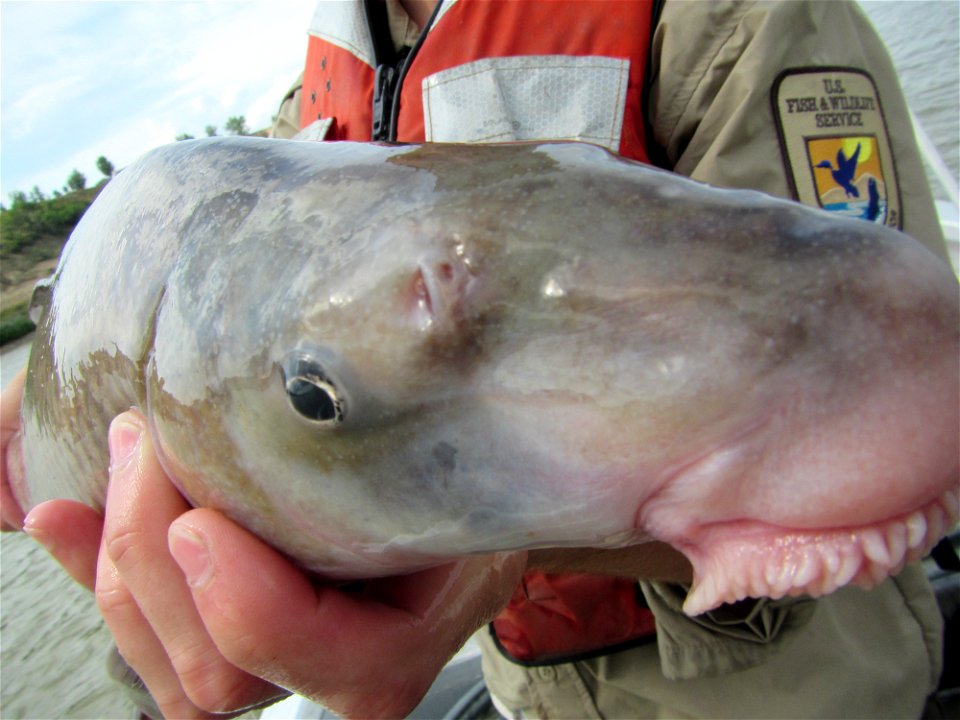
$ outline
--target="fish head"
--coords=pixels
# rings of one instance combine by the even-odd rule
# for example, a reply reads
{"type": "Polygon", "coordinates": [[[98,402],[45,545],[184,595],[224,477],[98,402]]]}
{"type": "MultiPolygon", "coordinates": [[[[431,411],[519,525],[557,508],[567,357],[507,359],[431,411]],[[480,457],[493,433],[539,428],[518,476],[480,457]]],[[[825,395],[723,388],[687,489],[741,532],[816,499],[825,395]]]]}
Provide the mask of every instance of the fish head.
{"type": "MultiPolygon", "coordinates": [[[[846,221],[754,193],[720,191],[628,162],[588,145],[532,146],[364,148],[368,160],[320,161],[321,170],[271,182],[252,178],[249,205],[224,248],[182,253],[156,315],[156,344],[147,370],[149,413],[165,466],[192,502],[223,510],[312,570],[337,578],[396,574],[468,553],[545,546],[623,546],[653,537],[670,543],[690,557],[697,577],[688,612],[747,596],[826,592],[851,579],[868,586],[922,552],[956,512],[958,326],[955,277],[940,259],[909,238],[866,222],[846,221]]],[[[211,223],[225,211],[210,207],[211,223]]]]}
{"type": "MultiPolygon", "coordinates": [[[[481,152],[490,182],[462,184],[471,149],[402,152],[396,167],[408,194],[397,213],[350,223],[346,232],[329,219],[330,191],[309,187],[296,202],[287,190],[279,204],[296,204],[297,223],[251,212],[237,230],[236,250],[183,253],[158,309],[154,354],[148,372],[149,413],[167,469],[194,504],[223,509],[313,569],[335,577],[391,573],[465,553],[551,544],[605,544],[643,535],[633,526],[634,514],[609,491],[634,472],[627,407],[643,389],[628,379],[630,358],[618,336],[614,296],[629,279],[622,271],[601,278],[608,261],[590,250],[588,218],[573,228],[535,196],[552,188],[531,166],[562,170],[550,156],[509,148],[500,161],[481,152]],[[580,273],[591,283],[609,282],[606,299],[594,299],[574,288],[580,273]],[[312,217],[316,241],[302,240],[312,217]],[[527,186],[516,189],[517,164],[527,186]],[[556,232],[580,239],[557,243],[556,232]],[[446,176],[432,167],[447,162],[446,176]]],[[[585,201],[569,183],[570,200],[585,201]]],[[[220,218],[227,210],[219,206],[208,211],[220,218]]]]}

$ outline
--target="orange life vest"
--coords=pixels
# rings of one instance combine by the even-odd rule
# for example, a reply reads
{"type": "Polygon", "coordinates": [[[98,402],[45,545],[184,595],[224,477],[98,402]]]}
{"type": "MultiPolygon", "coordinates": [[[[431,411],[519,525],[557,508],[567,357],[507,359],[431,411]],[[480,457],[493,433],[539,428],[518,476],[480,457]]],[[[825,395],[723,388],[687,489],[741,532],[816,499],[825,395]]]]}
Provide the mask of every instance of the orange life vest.
{"type": "MultiPolygon", "coordinates": [[[[578,139],[605,145],[627,157],[648,162],[642,101],[654,0],[527,0],[521,1],[445,0],[434,14],[430,29],[400,67],[378,67],[378,51],[383,48],[383,28],[371,28],[363,3],[319,2],[311,25],[301,100],[301,128],[319,120],[331,122],[325,140],[372,140],[376,101],[377,123],[389,123],[390,132],[378,138],[401,142],[578,139]],[[382,84],[390,82],[390,75],[398,76],[395,111],[389,120],[378,116],[386,110],[382,84]],[[373,40],[379,29],[380,46],[373,40]]],[[[635,580],[576,574],[555,575],[528,571],[506,608],[492,625],[500,646],[512,659],[528,663],[549,662],[632,643],[655,633],[653,615],[644,605],[635,580]]]]}
{"type": "MultiPolygon", "coordinates": [[[[429,139],[425,126],[424,98],[432,83],[444,84],[443,72],[462,67],[468,74],[478,61],[487,61],[489,66],[478,67],[475,77],[488,73],[490,83],[503,85],[504,77],[517,71],[525,77],[547,76],[554,66],[564,75],[571,74],[559,59],[567,59],[589,84],[595,77],[591,72],[603,72],[605,79],[620,73],[613,84],[616,97],[619,144],[610,148],[629,158],[648,161],[641,98],[649,48],[652,0],[542,0],[536,1],[444,0],[432,26],[406,68],[400,89],[395,136],[386,139],[401,142],[422,142],[429,139]]],[[[334,119],[334,127],[325,140],[371,141],[376,70],[374,45],[361,3],[320,3],[311,24],[301,98],[301,128],[318,119],[334,119]]],[[[541,109],[553,102],[564,111],[568,109],[562,82],[557,97],[546,98],[552,87],[540,88],[541,94],[529,103],[541,109]]],[[[588,96],[578,111],[595,111],[588,96]]],[[[549,139],[528,132],[526,137],[493,139],[549,139]]],[[[528,108],[521,107],[515,120],[521,122],[528,108]]]]}

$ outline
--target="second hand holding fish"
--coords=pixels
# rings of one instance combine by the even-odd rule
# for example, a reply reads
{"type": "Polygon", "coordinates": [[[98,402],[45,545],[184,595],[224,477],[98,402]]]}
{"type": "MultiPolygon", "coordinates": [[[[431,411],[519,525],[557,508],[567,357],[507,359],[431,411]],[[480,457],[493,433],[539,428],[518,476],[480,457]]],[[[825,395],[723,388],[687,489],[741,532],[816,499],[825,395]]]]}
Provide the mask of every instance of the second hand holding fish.
{"type": "Polygon", "coordinates": [[[77,582],[96,592],[98,605],[119,644],[122,655],[139,673],[166,717],[203,717],[210,713],[235,712],[270,701],[290,690],[320,701],[343,716],[399,716],[411,711],[448,660],[475,631],[491,620],[508,600],[525,568],[622,573],[627,566],[638,576],[689,582],[692,570],[683,556],[665,544],[653,542],[620,550],[576,549],[535,551],[476,556],[412,574],[368,582],[361,593],[318,584],[280,554],[215,510],[190,508],[159,466],[143,417],[131,411],[118,417],[110,428],[111,467],[105,515],[73,500],[43,502],[28,514],[24,527],[51,552],[77,582]]]}
{"type": "Polygon", "coordinates": [[[475,630],[490,620],[508,600],[526,564],[526,552],[474,557],[405,576],[371,581],[359,593],[316,584],[281,555],[213,509],[191,510],[163,473],[140,415],[127,412],[110,426],[111,474],[101,540],[99,512],[74,501],[56,500],[41,504],[30,513],[25,524],[79,582],[96,591],[97,602],[127,661],[138,671],[166,717],[201,717],[255,706],[292,690],[321,701],[344,716],[399,716],[411,711],[449,658],[475,630]]]}

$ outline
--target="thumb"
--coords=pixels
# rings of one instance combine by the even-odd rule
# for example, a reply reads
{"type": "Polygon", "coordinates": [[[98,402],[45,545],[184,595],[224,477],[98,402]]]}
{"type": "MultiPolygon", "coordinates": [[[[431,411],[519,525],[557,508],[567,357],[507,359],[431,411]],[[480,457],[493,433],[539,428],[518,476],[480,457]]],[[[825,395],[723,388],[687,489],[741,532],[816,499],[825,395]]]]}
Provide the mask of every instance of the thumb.
{"type": "Polygon", "coordinates": [[[221,653],[232,663],[250,673],[315,699],[344,716],[394,716],[407,714],[421,698],[452,653],[509,599],[525,564],[525,554],[474,557],[410,575],[368,583],[367,591],[355,592],[315,583],[289,560],[222,515],[206,508],[189,511],[172,524],[169,536],[171,553],[184,571],[205,626],[221,653]]]}

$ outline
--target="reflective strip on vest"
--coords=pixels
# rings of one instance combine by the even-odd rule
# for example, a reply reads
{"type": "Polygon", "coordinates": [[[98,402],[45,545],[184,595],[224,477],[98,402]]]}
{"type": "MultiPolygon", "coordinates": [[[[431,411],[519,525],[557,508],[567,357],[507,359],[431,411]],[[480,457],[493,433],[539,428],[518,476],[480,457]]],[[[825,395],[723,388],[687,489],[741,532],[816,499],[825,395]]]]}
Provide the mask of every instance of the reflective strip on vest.
{"type": "Polygon", "coordinates": [[[423,109],[426,140],[440,142],[501,142],[556,138],[590,142],[618,152],[620,145],[629,72],[629,60],[598,56],[578,57],[551,55],[485,58],[428,76],[423,83],[423,109]]]}
{"type": "Polygon", "coordinates": [[[308,32],[310,36],[319,38],[348,52],[362,62],[372,67],[374,62],[373,46],[362,3],[358,2],[326,2],[322,0],[317,5],[309,25],[308,32]]]}

